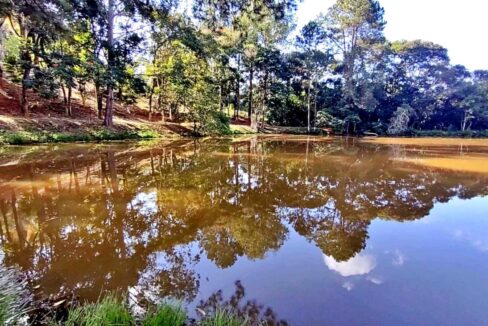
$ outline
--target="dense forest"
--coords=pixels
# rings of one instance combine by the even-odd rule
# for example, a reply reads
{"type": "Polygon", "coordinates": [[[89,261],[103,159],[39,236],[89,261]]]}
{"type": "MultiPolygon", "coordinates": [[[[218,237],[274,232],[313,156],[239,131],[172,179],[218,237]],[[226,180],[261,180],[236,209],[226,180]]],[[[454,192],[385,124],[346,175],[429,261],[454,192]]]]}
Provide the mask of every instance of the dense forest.
{"type": "MultiPolygon", "coordinates": [[[[223,131],[230,121],[248,123],[255,130],[269,125],[306,127],[310,133],[326,127],[338,134],[361,134],[368,132],[380,134],[405,135],[436,131],[445,131],[467,134],[488,129],[488,71],[470,71],[462,65],[451,65],[446,47],[422,40],[387,40],[383,34],[386,23],[382,6],[377,0],[338,0],[329,10],[301,28],[296,28],[296,11],[299,3],[294,0],[195,0],[180,3],[176,0],[0,0],[0,72],[5,79],[21,88],[19,111],[24,115],[30,114],[29,91],[45,99],[61,98],[64,104],[66,116],[73,116],[72,97],[77,96],[84,105],[88,97],[94,98],[94,109],[105,126],[110,127],[114,124],[114,103],[139,105],[145,109],[150,120],[191,122],[203,132],[223,131]]],[[[0,83],[0,96],[7,96],[0,83]]]]}

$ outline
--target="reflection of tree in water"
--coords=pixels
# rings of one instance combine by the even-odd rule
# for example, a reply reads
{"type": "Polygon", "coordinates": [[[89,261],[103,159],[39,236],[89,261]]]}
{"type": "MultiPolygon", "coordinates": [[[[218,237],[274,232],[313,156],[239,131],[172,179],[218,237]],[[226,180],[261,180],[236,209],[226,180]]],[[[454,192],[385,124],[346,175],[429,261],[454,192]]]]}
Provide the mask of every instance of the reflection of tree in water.
{"type": "Polygon", "coordinates": [[[217,310],[223,309],[242,319],[247,319],[250,325],[289,325],[286,321],[279,319],[276,314],[271,308],[263,306],[254,300],[245,300],[245,289],[240,281],[235,281],[235,292],[226,300],[222,291],[220,290],[212,294],[205,300],[200,301],[197,308],[202,311],[207,315],[214,315],[217,310]]]}
{"type": "MultiPolygon", "coordinates": [[[[25,163],[0,169],[0,240],[6,252],[5,262],[10,265],[18,265],[33,282],[41,284],[45,294],[74,290],[82,297],[95,300],[101,290],[124,290],[136,288],[156,296],[170,296],[189,301],[193,300],[198,292],[200,276],[195,274],[194,268],[203,254],[221,268],[231,267],[239,258],[262,259],[268,252],[279,249],[285,241],[290,227],[338,261],[348,260],[365,247],[369,224],[376,218],[406,221],[425,217],[436,202],[444,202],[455,196],[466,198],[488,193],[488,178],[483,176],[413,168],[390,160],[391,151],[388,147],[376,145],[358,145],[347,142],[283,142],[276,141],[210,142],[204,144],[180,143],[176,146],[131,147],[131,146],[76,149],[53,154],[54,159],[35,161],[23,156],[25,163]]],[[[397,150],[395,155],[409,155],[397,150]]]]}

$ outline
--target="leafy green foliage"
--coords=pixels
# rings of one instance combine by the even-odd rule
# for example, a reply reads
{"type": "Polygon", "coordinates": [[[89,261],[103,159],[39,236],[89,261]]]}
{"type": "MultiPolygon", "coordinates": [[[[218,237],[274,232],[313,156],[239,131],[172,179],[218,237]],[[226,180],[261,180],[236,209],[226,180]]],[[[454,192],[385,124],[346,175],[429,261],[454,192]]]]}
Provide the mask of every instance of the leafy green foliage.
{"type": "MultiPolygon", "coordinates": [[[[325,15],[305,24],[296,38],[292,51],[282,51],[293,25],[296,1],[257,0],[253,1],[223,0],[216,1],[192,0],[193,16],[178,12],[174,1],[150,2],[121,0],[40,1],[24,0],[18,1],[0,0],[0,23],[13,22],[8,29],[2,27],[2,52],[8,77],[22,87],[21,102],[22,112],[27,114],[29,107],[27,91],[31,89],[43,98],[52,99],[63,96],[67,116],[72,116],[71,105],[72,92],[78,92],[83,105],[91,105],[88,96],[92,94],[100,118],[105,114],[104,124],[112,126],[113,101],[128,105],[148,107],[148,118],[160,117],[163,122],[191,122],[194,135],[230,134],[229,118],[241,119],[245,116],[254,132],[262,124],[312,128],[317,127],[333,128],[337,133],[356,134],[367,132],[395,135],[409,134],[414,130],[440,130],[463,133],[488,129],[488,71],[468,71],[463,65],[451,65],[446,47],[427,41],[419,40],[388,41],[384,36],[384,10],[378,0],[337,0],[325,15]]],[[[12,142],[22,142],[21,136],[12,142]]]]}

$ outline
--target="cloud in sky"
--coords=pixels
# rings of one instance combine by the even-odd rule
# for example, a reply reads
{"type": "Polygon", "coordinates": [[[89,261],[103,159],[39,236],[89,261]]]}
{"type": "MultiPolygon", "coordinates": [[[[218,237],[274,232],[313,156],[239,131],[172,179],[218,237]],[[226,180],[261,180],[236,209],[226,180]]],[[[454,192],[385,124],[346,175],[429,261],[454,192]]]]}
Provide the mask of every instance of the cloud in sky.
{"type": "MultiPolygon", "coordinates": [[[[385,16],[387,23],[385,34],[389,40],[399,40],[403,39],[410,40],[421,39],[437,43],[447,48],[453,64],[462,64],[471,69],[488,69],[488,43],[485,39],[485,35],[488,30],[488,20],[485,16],[488,12],[488,1],[482,0],[465,0],[461,1],[447,0],[379,0],[385,10],[385,16]]],[[[297,17],[298,29],[321,13],[325,13],[336,0],[305,0],[299,6],[297,17]]]]}

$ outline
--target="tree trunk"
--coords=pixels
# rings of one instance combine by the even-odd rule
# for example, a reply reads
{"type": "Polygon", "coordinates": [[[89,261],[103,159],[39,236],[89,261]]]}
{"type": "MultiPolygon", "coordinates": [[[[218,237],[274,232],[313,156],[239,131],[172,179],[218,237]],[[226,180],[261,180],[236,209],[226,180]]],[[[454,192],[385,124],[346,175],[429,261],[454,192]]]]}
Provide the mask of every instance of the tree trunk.
{"type": "Polygon", "coordinates": [[[314,95],[314,114],[313,125],[314,129],[316,127],[317,111],[317,102],[318,92],[319,91],[315,90],[314,95]]]}
{"type": "Polygon", "coordinates": [[[262,128],[264,128],[265,118],[267,107],[267,103],[268,97],[267,99],[268,93],[268,81],[269,75],[268,70],[265,70],[264,83],[264,84],[263,105],[261,115],[262,113],[262,118],[261,122],[262,128]]]}
{"type": "Polygon", "coordinates": [[[161,94],[162,93],[158,94],[158,101],[157,99],[158,105],[158,110],[161,111],[162,121],[164,124],[165,122],[165,115],[164,108],[161,107],[162,102],[162,98],[161,94]]]}
{"type": "Polygon", "coordinates": [[[84,83],[83,85],[79,85],[79,86],[78,90],[79,88],[80,95],[82,102],[82,106],[86,106],[86,91],[84,83]]]}
{"type": "MultiPolygon", "coordinates": [[[[109,73],[112,74],[111,70],[114,62],[113,39],[114,29],[115,7],[115,0],[108,0],[108,7],[107,18],[108,22],[107,29],[107,36],[108,42],[107,46],[108,50],[108,59],[109,73]]],[[[109,127],[113,126],[113,82],[109,81],[107,88],[107,92],[106,107],[104,123],[105,126],[109,127]]],[[[110,75],[110,80],[112,77],[110,75]]]]}
{"type": "MultiPolygon", "coordinates": [[[[29,115],[28,104],[27,94],[28,80],[30,73],[31,68],[29,67],[30,68],[25,68],[24,71],[22,80],[22,84],[21,99],[20,98],[21,106],[21,112],[24,116],[28,116],[29,115]]],[[[23,56],[30,56],[27,54],[23,56]]]]}
{"type": "Polygon", "coordinates": [[[248,117],[251,121],[252,119],[252,109],[253,91],[253,78],[254,70],[253,63],[251,60],[250,67],[249,88],[248,111],[248,117]]]}
{"type": "Polygon", "coordinates": [[[113,126],[113,88],[112,86],[108,86],[107,91],[106,105],[104,121],[104,126],[109,127],[113,126]]]}
{"type": "Polygon", "coordinates": [[[310,84],[310,80],[308,86],[307,103],[307,133],[310,134],[311,128],[310,129],[311,113],[311,98],[310,100],[311,95],[310,84]]]}
{"type": "Polygon", "coordinates": [[[236,91],[235,101],[235,105],[234,116],[237,121],[239,117],[240,103],[240,56],[238,56],[237,72],[236,77],[236,88],[235,93],[236,91]]]}
{"type": "Polygon", "coordinates": [[[0,90],[3,90],[3,66],[1,62],[0,63],[0,90]]]}
{"type": "Polygon", "coordinates": [[[154,81],[152,81],[152,83],[149,96],[149,121],[151,121],[152,117],[152,107],[153,97],[155,86],[154,81]]]}
{"type": "Polygon", "coordinates": [[[220,80],[219,87],[219,111],[222,112],[223,112],[223,94],[222,83],[220,80]]]}
{"type": "Polygon", "coordinates": [[[464,114],[461,126],[461,129],[463,132],[467,130],[468,128],[468,123],[470,122],[471,118],[470,112],[468,110],[464,110],[464,114]]]}
{"type": "Polygon", "coordinates": [[[72,97],[72,88],[70,87],[68,87],[67,102],[67,115],[71,117],[72,115],[71,99],[72,97]]]}
{"type": "Polygon", "coordinates": [[[237,119],[238,119],[239,115],[240,103],[240,85],[239,78],[237,78],[236,82],[235,97],[234,114],[234,118],[237,119]]]}
{"type": "Polygon", "coordinates": [[[148,120],[151,121],[152,117],[152,101],[153,95],[151,91],[149,98],[149,102],[148,106],[149,105],[148,109],[149,111],[148,116],[148,120]]]}
{"type": "Polygon", "coordinates": [[[101,119],[103,118],[103,98],[101,93],[100,86],[98,82],[95,83],[95,87],[97,106],[98,118],[101,119]]]}
{"type": "Polygon", "coordinates": [[[250,71],[249,92],[248,114],[248,117],[250,121],[251,130],[252,129],[256,130],[257,128],[256,124],[256,120],[254,116],[253,103],[253,87],[254,67],[253,63],[251,60],[250,71]]]}
{"type": "Polygon", "coordinates": [[[66,108],[67,104],[67,97],[66,90],[64,86],[65,85],[61,85],[61,88],[63,96],[63,102],[66,108]]]}

